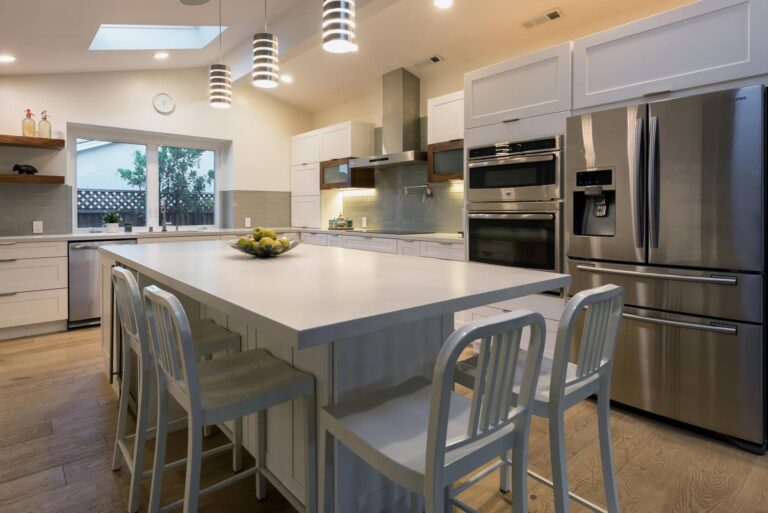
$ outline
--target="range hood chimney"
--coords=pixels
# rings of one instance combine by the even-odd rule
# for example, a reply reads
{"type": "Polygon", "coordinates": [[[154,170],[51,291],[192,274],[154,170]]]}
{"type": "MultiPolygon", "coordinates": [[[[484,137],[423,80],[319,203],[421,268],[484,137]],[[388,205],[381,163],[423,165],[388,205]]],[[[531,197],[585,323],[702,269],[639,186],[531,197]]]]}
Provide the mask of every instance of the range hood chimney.
{"type": "Polygon", "coordinates": [[[354,159],[350,161],[350,168],[371,167],[381,167],[393,165],[418,164],[426,162],[427,156],[425,152],[419,151],[420,143],[420,82],[419,78],[402,68],[388,72],[383,77],[383,110],[382,147],[383,155],[378,155],[354,159]]]}

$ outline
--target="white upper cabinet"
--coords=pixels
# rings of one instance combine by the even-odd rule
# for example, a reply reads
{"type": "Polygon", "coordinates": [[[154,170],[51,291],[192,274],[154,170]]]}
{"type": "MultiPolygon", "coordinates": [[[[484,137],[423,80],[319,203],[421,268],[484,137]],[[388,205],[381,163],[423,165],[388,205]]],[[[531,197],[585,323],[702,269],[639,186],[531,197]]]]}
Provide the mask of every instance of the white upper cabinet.
{"type": "Polygon", "coordinates": [[[293,166],[320,162],[320,131],[313,131],[293,136],[291,142],[291,165],[293,166]]]}
{"type": "Polygon", "coordinates": [[[326,161],[343,158],[367,156],[373,154],[374,126],[368,123],[350,121],[320,129],[320,161],[326,161]]]}
{"type": "Polygon", "coordinates": [[[291,170],[291,192],[292,196],[297,196],[320,195],[319,163],[312,164],[293,166],[291,170]]]}
{"type": "Polygon", "coordinates": [[[432,144],[460,139],[464,139],[464,90],[446,95],[429,99],[428,102],[428,132],[427,143],[432,144]]]}
{"type": "Polygon", "coordinates": [[[512,123],[520,119],[571,110],[571,41],[556,46],[464,74],[465,128],[471,128],[500,123],[512,123]]]}
{"type": "Polygon", "coordinates": [[[768,73],[768,2],[764,0],[702,0],[692,4],[589,36],[575,41],[574,52],[574,108],[583,108],[651,96],[666,92],[719,83],[768,73]]]}
{"type": "Polygon", "coordinates": [[[291,224],[293,227],[308,228],[319,228],[321,223],[320,195],[315,196],[293,196],[291,199],[291,224]]]}

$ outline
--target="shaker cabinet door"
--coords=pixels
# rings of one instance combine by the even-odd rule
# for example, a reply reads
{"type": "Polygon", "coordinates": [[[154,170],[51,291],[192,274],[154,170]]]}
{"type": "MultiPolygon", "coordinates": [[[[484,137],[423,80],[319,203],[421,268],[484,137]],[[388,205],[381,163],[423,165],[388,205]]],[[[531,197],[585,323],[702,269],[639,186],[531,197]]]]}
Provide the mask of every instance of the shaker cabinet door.
{"type": "Polygon", "coordinates": [[[764,29],[768,21],[768,3],[763,0],[703,0],[698,2],[579,39],[574,42],[574,108],[578,109],[611,103],[662,95],[669,92],[724,82],[768,73],[768,33],[764,29]]]}
{"type": "Polygon", "coordinates": [[[501,123],[513,123],[521,119],[571,110],[571,43],[567,42],[550,48],[465,74],[464,81],[465,127],[470,128],[501,123]]]}

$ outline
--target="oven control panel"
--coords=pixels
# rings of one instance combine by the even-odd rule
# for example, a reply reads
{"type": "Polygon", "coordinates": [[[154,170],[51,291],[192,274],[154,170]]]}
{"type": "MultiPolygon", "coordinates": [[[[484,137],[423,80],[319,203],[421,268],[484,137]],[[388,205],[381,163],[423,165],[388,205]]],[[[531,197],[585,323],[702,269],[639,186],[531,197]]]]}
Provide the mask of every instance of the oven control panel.
{"type": "Polygon", "coordinates": [[[556,137],[543,138],[516,142],[502,142],[491,145],[473,148],[469,149],[468,160],[478,160],[499,157],[538,152],[549,152],[559,150],[559,139],[556,137]]]}

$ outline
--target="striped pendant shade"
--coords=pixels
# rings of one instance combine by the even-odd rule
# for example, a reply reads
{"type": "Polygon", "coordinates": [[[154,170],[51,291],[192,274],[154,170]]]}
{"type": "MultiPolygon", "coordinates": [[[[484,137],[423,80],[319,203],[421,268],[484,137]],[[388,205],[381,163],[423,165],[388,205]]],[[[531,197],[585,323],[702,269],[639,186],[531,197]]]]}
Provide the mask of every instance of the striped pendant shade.
{"type": "Polygon", "coordinates": [[[358,47],[355,41],[355,4],[354,0],[323,0],[323,48],[327,51],[333,53],[347,53],[357,51],[358,47]]]}
{"type": "Polygon", "coordinates": [[[232,99],[231,72],[229,66],[222,64],[214,64],[210,66],[209,77],[209,103],[210,107],[226,109],[231,107],[232,99]]]}
{"type": "Polygon", "coordinates": [[[253,85],[262,88],[273,88],[278,86],[279,74],[278,45],[277,37],[273,34],[264,32],[255,34],[253,40],[253,62],[252,75],[253,85]]]}

